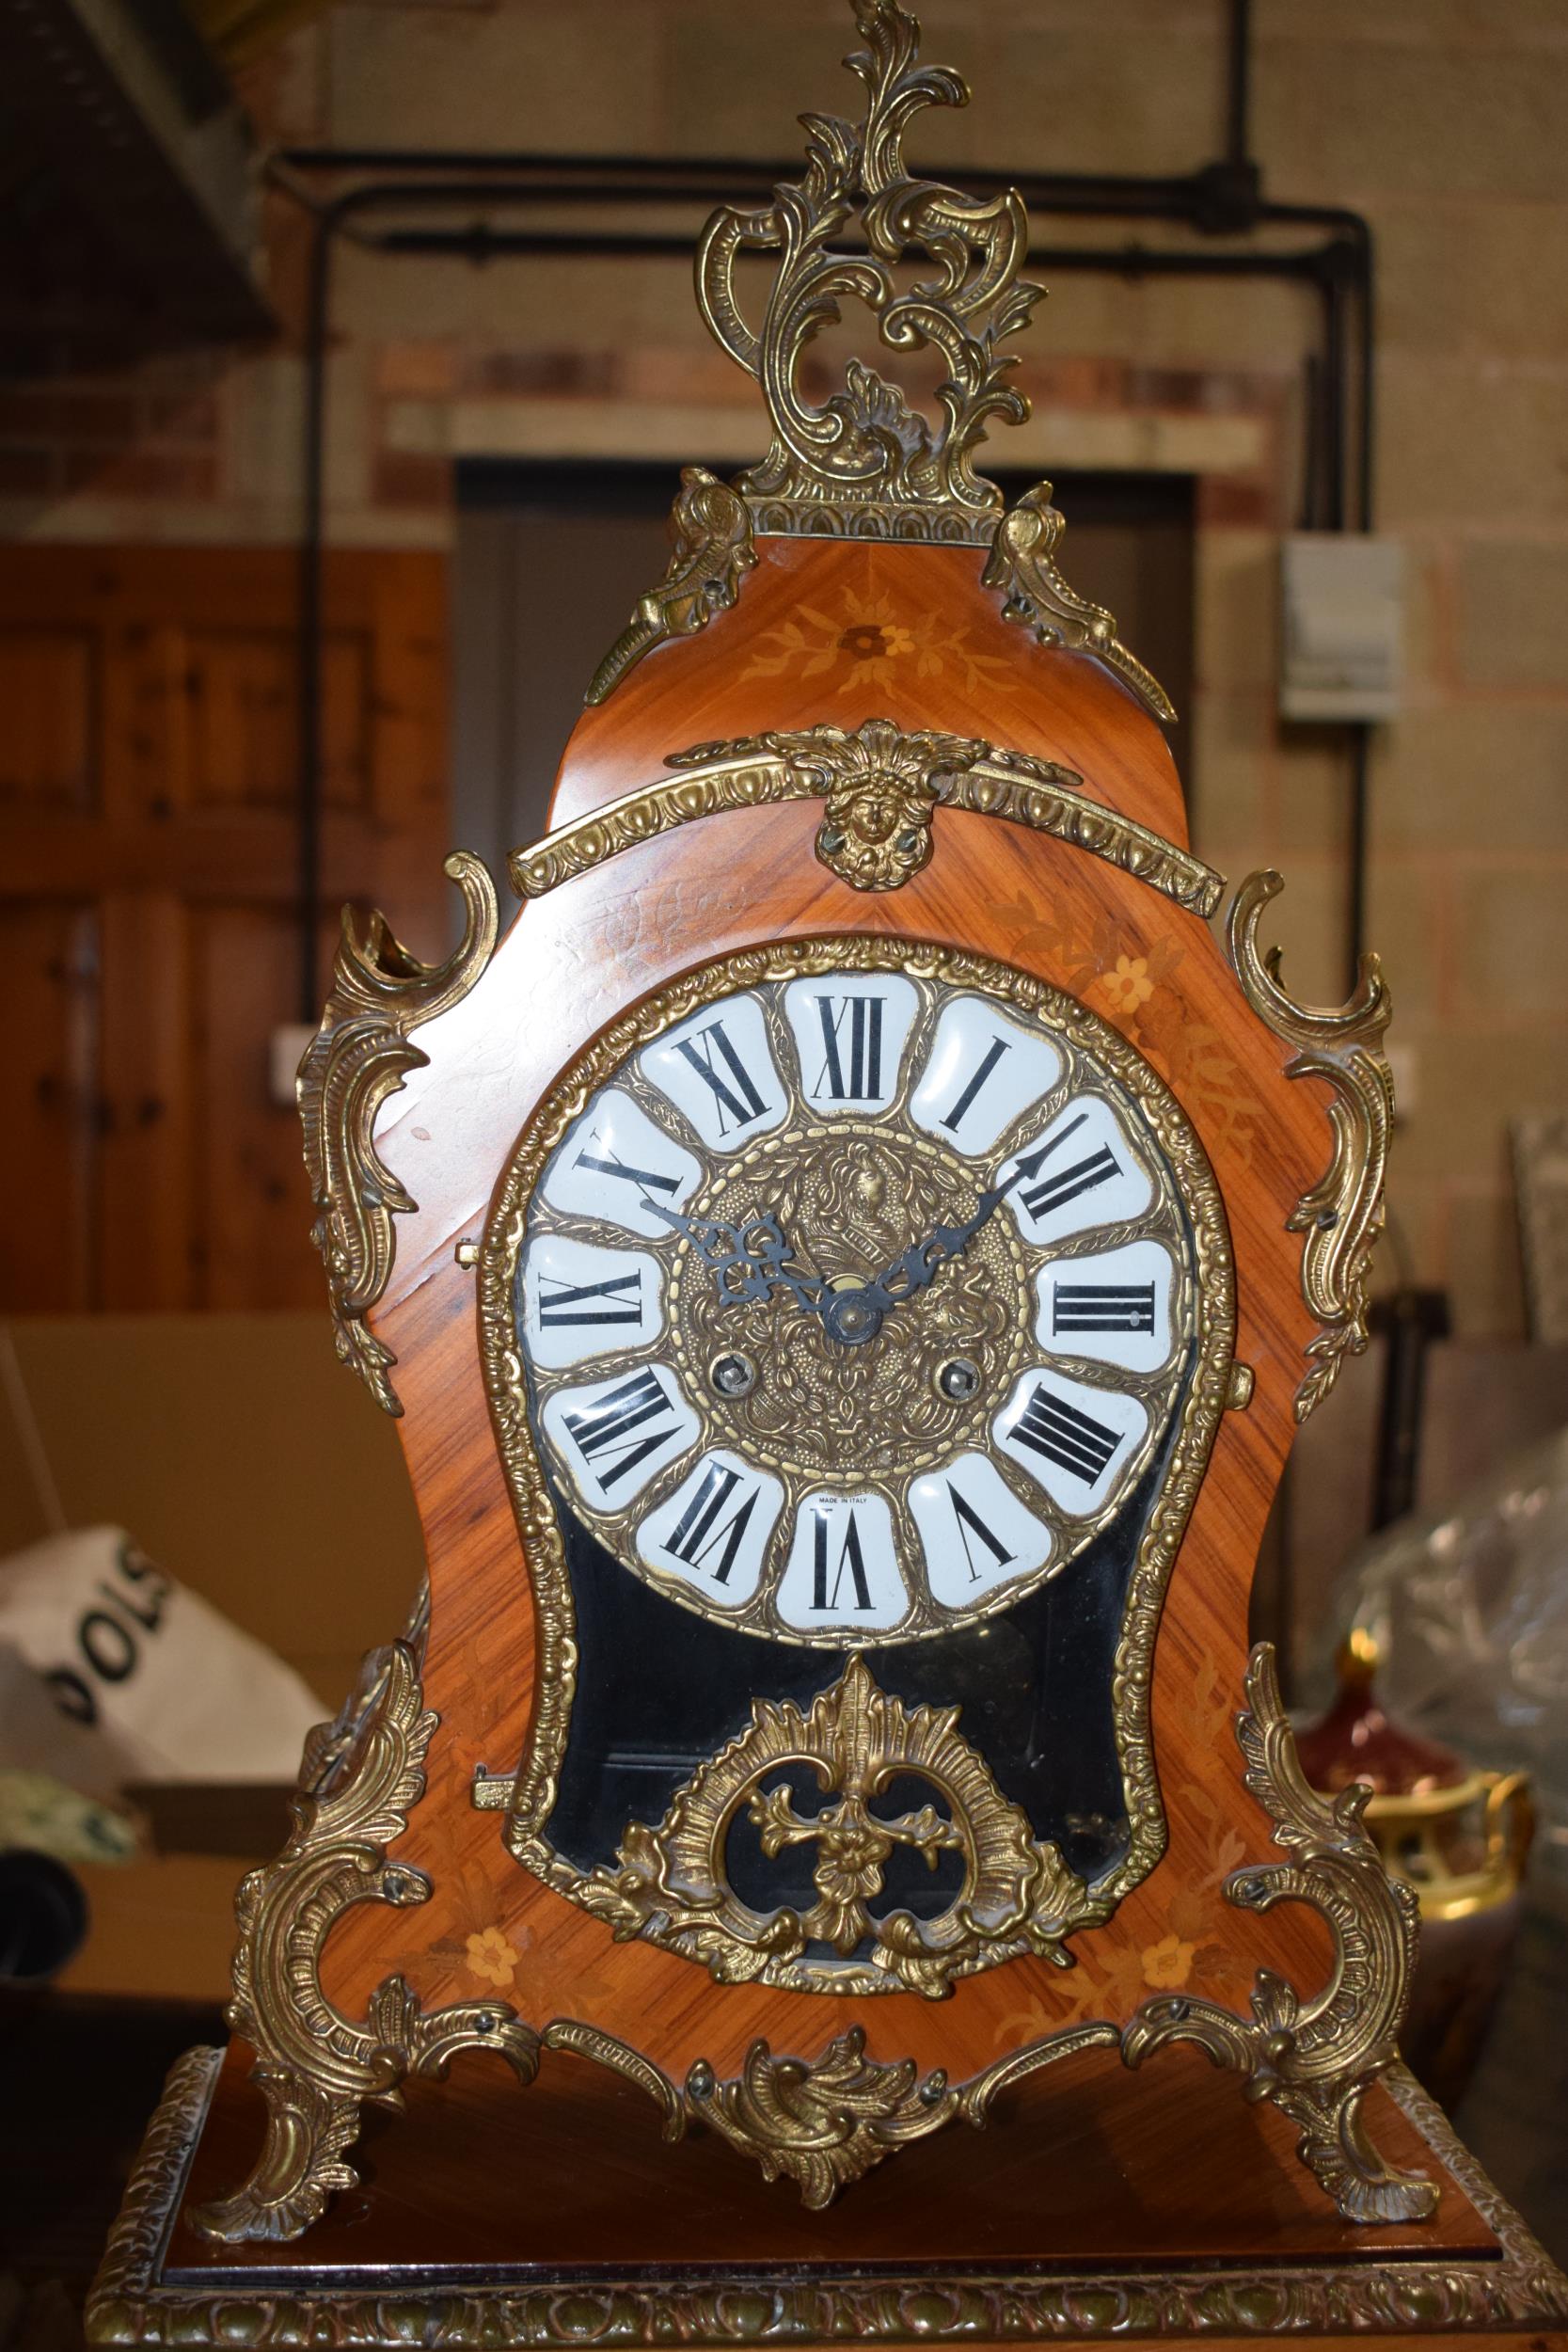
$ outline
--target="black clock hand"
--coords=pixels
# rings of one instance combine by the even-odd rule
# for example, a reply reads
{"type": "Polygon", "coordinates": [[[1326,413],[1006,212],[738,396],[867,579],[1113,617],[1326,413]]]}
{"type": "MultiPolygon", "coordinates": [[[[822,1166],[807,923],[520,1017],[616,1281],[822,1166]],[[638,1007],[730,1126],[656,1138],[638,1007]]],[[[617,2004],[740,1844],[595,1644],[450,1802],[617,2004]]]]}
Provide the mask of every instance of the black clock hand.
{"type": "Polygon", "coordinates": [[[930,1284],[940,1265],[965,1249],[994,1215],[1010,1190],[1030,1168],[1022,1162],[1006,1180],[982,1193],[974,1216],[962,1225],[939,1224],[921,1241],[914,1244],[870,1283],[824,1295],[819,1311],[829,1336],[847,1345],[862,1344],[876,1336],[889,1311],[930,1284]]]}
{"type": "Polygon", "coordinates": [[[692,1219],[643,1195],[644,1205],[689,1239],[713,1274],[721,1299],[763,1301],[777,1288],[785,1288],[807,1311],[816,1312],[820,1285],[793,1265],[790,1247],[773,1213],[749,1220],[743,1231],[728,1220],[710,1218],[692,1219]]]}
{"type": "Polygon", "coordinates": [[[1009,1192],[1028,1170],[1022,1162],[1003,1183],[988,1187],[980,1197],[974,1215],[961,1225],[939,1224],[923,1239],[911,1246],[862,1294],[884,1312],[929,1285],[942,1263],[961,1253],[990,1220],[1009,1192]]]}

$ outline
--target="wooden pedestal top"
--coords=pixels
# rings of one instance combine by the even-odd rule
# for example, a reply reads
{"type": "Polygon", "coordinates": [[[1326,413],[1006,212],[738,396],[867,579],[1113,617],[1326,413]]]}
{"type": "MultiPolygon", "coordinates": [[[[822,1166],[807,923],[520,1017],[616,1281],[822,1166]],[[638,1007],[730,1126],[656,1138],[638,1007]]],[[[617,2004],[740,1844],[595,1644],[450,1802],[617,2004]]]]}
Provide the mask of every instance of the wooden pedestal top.
{"type": "Polygon", "coordinates": [[[956,2126],[892,2155],[829,2211],[816,2214],[708,2133],[663,2144],[657,2113],[633,2087],[571,2055],[550,2054],[528,2090],[483,2058],[459,2056],[444,2089],[410,2080],[404,2116],[370,2121],[353,2158],[361,2177],[302,2238],[217,2247],[189,2227],[184,2210],[229,2188],[254,2153],[261,2119],[245,2052],[193,2052],[179,2064],[149,2137],[88,2313],[95,2342],[337,2345],[881,2342],[1201,2335],[1208,2345],[1285,2332],[1298,2343],[1352,2331],[1434,2344],[1458,2328],[1471,2340],[1568,2345],[1568,2287],[1407,2075],[1370,2091],[1366,2118],[1389,2160],[1436,2179],[1442,2195],[1432,2223],[1365,2229],[1342,2221],[1294,2156],[1292,2126],[1193,2052],[1176,2049],[1136,2074],[1101,2050],[1065,2060],[1004,2097],[983,2134],[956,2126]]]}

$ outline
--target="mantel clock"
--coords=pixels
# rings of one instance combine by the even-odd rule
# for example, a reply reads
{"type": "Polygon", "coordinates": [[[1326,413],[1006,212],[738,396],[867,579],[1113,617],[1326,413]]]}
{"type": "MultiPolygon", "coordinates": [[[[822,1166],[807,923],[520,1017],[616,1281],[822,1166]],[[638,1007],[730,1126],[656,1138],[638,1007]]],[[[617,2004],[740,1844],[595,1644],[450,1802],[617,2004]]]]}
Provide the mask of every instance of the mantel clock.
{"type": "MultiPolygon", "coordinates": [[[[1268,1651],[1244,1646],[1250,1570],[1292,1434],[1361,1346],[1392,1109],[1376,961],[1341,1009],[1298,1005],[1259,938],[1276,875],[1226,884],[1189,850],[1163,690],[1061,572],[1049,484],[1008,509],[973,462],[986,427],[1025,416],[1006,344],[1036,303],[1018,195],[972,199],[911,173],[904,142],[921,109],[965,101],[895,0],[855,0],[860,119],[806,115],[806,169],[763,206],[718,210],[697,255],[703,316],[766,400],[772,444],[732,485],[693,466],[674,501],[673,558],[595,673],[561,767],[547,837],[510,860],[521,912],[499,945],[497,889],[474,856],[448,861],[467,912],[461,943],[437,965],[349,924],[299,1093],[340,1353],[399,1426],[429,1549],[426,1602],[307,1755],[288,1848],[242,1884],[227,2082],[250,2083],[247,2124],[180,2198],[188,2278],[228,2284],[329,2226],[372,2106],[513,2072],[529,2089],[609,2069],[645,2115],[651,2181],[696,2137],[803,2199],[833,2260],[849,2260],[857,2201],[989,2119],[1001,2137],[1027,2081],[1048,2133],[1053,2083],[1091,2063],[1145,2096],[1190,2042],[1283,2119],[1327,2222],[1374,2225],[1386,2281],[1438,2222],[1435,2181],[1380,2144],[1401,2111],[1384,2089],[1413,1958],[1414,1903],[1362,1833],[1356,1791],[1326,1804],[1301,1778],[1268,1651]],[[857,313],[890,351],[935,354],[942,377],[930,415],[859,359],[828,398],[807,389],[812,338],[857,313]]],[[[1203,2324],[1231,2334],[1364,2309],[1373,2272],[1348,2257],[1273,2320],[1233,2281],[1211,2281],[1203,2324]]],[[[626,2340],[755,2331],[712,2280],[678,2310],[624,2282],[602,2325],[626,2340]]],[[[152,2324],[127,2315],[124,2237],[94,2308],[101,2337],[152,2324]]],[[[482,2340],[594,2332],[546,2298],[482,2340]]],[[[853,2332],[908,2333],[892,2300],[857,2307],[853,2332]]],[[[1019,2282],[1009,2308],[1047,2332],[1048,2291],[1019,2282]]],[[[1482,2306],[1450,2262],[1444,2325],[1482,2306]]],[[[1173,2283],[1155,2328],[1197,2307],[1173,2283]]]]}

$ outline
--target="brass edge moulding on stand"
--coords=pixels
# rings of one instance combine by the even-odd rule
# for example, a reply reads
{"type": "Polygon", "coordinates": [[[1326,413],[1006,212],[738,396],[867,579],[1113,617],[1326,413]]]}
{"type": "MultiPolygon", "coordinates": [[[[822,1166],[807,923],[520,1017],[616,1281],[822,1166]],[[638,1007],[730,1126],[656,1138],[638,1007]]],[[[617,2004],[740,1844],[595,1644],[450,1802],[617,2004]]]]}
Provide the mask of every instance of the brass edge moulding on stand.
{"type": "MultiPolygon", "coordinates": [[[[482,1362],[494,1426],[532,1588],[539,1655],[538,1707],[518,1771],[475,1776],[474,1804],[504,1814],[507,1846],[531,1874],[602,1917],[709,1965],[721,1979],[743,1975],[783,1989],[864,1994],[918,1989],[940,1997],[957,1977],[1026,1950],[1057,1952],[1067,1933],[1102,1919],[1164,1852],[1165,1828],[1148,1723],[1154,1642],[1165,1587],[1229,1393],[1235,1313],[1228,1231],[1216,1183],[1201,1146],[1171,1092],[1112,1025],[1046,983],[997,961],[919,941],[849,934],[736,951],[652,994],[608,1026],[563,1072],[527,1126],[498,1187],[479,1256],[482,1362]],[[1171,1174],[1193,1234],[1196,1299],[1196,1352],[1167,1467],[1146,1527],[1125,1601],[1113,1672],[1110,1706],[1131,1833],[1124,1858],[1087,1890],[1044,1849],[1033,1858],[995,1940],[974,1923],[946,1948],[900,1956],[879,1946],[873,1964],[834,1967],[793,1958],[787,1920],[779,1949],[741,1944],[717,1888],[696,1947],[653,1895],[706,1811],[705,1766],[673,1802],[671,1820],[657,1830],[632,1828],[620,1872],[584,1874],[556,1852],[546,1836],[568,1730],[578,1672],[575,1618],[562,1538],[534,1443],[514,1317],[515,1285],[532,1197],[556,1145],[610,1072],[662,1030],[732,991],[844,969],[897,971],[908,978],[986,990],[1084,1045],[1131,1095],[1171,1174]]],[[[730,1763],[746,1764],[753,1743],[787,1735],[754,1717],[730,1763]]]]}
{"type": "Polygon", "coordinates": [[[1341,1009],[1297,1006],[1280,984],[1280,950],[1259,951],[1258,931],[1262,910],[1284,887],[1280,875],[1265,868],[1239,885],[1227,918],[1228,954],[1248,1004],[1275,1034],[1299,1050],[1286,1067],[1287,1077],[1317,1077],[1331,1087],[1332,1157],[1322,1178],[1302,1199],[1288,1220],[1288,1231],[1304,1233],[1302,1284],[1307,1305],[1322,1328],[1307,1348],[1311,1366],[1297,1390],[1293,1411],[1300,1423],[1329,1395],[1346,1356],[1362,1353],[1368,1343],[1368,1283],[1372,1251],[1384,1221],[1386,1166],[1395,1110],[1392,1076],[1381,1044],[1392,1009],[1377,956],[1362,957],[1355,993],[1341,1009]]]}
{"type": "Polygon", "coordinates": [[[759,384],[772,426],[769,453],[726,490],[710,473],[689,469],[671,520],[676,548],[664,581],[648,594],[592,681],[585,701],[600,704],[642,656],[673,636],[692,634],[735,601],[742,573],[756,562],[753,533],[932,543],[990,550],[984,581],[1003,593],[1005,617],[1027,621],[1043,643],[1085,650],[1106,662],[1158,720],[1176,716],[1161,687],[1118,640],[1113,615],[1070,590],[1052,557],[1063,523],[1041,483],[1005,516],[1002,491],[974,470],[973,456],[993,420],[1020,424],[1030,403],[1007,379],[1017,360],[1001,345],[1025,326],[1044,289],[1020,277],[1029,237],[1027,212],[1016,189],[982,200],[907,172],[902,149],[908,126],[927,106],[964,106],[970,90],[949,67],[918,65],[919,24],[893,0],[853,0],[857,26],[867,46],[845,60],[865,86],[863,121],[807,114],[807,171],[760,207],[720,206],[704,229],[696,262],[699,310],[720,347],[759,384]],[[804,348],[849,300],[866,307],[888,350],[933,349],[946,365],[935,424],[910,405],[899,387],[858,357],[847,361],[843,388],[818,405],[805,399],[799,378],[804,348]],[[759,326],[751,326],[735,291],[736,260],[755,254],[779,257],[759,326]],[[895,274],[912,253],[927,256],[932,269],[902,293],[895,274]],[[859,230],[859,250],[833,249],[845,229],[859,230]]]}
{"type": "Polygon", "coordinates": [[[1189,851],[1089,797],[1081,775],[1064,767],[976,739],[903,731],[879,717],[850,733],[831,724],[698,745],[668,756],[675,771],[559,829],[508,860],[512,886],[521,898],[539,897],[624,851],[682,826],[725,811],[821,797],[827,804],[816,845],[819,859],[852,886],[868,892],[896,888],[924,867],[932,854],[931,815],[940,806],[990,816],[1064,841],[1129,873],[1184,909],[1207,919],[1224,897],[1224,878],[1189,851]]]}
{"type": "Polygon", "coordinates": [[[383,1104],[427,1057],[410,1041],[411,1030],[435,1019],[467,995],[487,965],[498,933],[496,891],[482,859],[457,851],[444,865],[466,902],[464,935],[444,961],[427,966],[401,946],[379,914],[372,914],[361,937],[345,908],[331,990],[319,1030],[303,1057],[296,1084],[305,1156],[316,1215],[311,1235],[326,1267],[338,1356],[358,1373],[382,1408],[394,1415],[402,1412],[388,1375],[395,1358],[369,1330],[366,1316],[385,1294],[394,1263],[393,1215],[413,1213],[417,1204],[375,1152],[374,1126],[383,1104]]]}
{"type": "Polygon", "coordinates": [[[1280,1696],[1273,1646],[1262,1643],[1251,1653],[1246,1680],[1248,1709],[1237,1721],[1247,1789],[1269,1816],[1287,1862],[1239,1868],[1225,1883],[1228,1900],[1259,1914],[1282,1901],[1306,1902],[1321,1914],[1334,1936],[1334,1962],[1327,1982],[1308,2000],[1270,1968],[1258,1971],[1248,2019],[1193,1995],[1161,1996],[1145,2003],[1122,2035],[1123,2058],[1132,2067],[1171,2042],[1192,2041],[1217,2064],[1246,2075],[1251,2095],[1272,2102],[1299,2128],[1298,2153],[1348,2221],[1369,2225],[1422,2220],[1434,2211],[1438,2192],[1428,2179],[1398,2173],[1385,2164],[1367,2136],[1359,2109],[1368,2087],[1397,2059],[1396,2039],[1409,1995],[1418,1930],[1415,1890],[1390,1877],[1362,1822],[1369,1788],[1354,1782],[1329,1801],[1312,1790],[1304,1776],[1280,1696]]]}
{"type": "MultiPolygon", "coordinates": [[[[163,2281],[162,2256],[223,2058],[219,2050],[197,2047],[177,2059],[149,2130],[87,2306],[89,2343],[216,2347],[241,2341],[260,2352],[309,2343],[320,2352],[401,2352],[410,2340],[452,2346],[710,2344],[813,2345],[839,2340],[890,2344],[1175,2339],[1408,2332],[1413,2318],[1433,2331],[1532,2330],[1568,2325],[1568,2281],[1455,2137],[1444,2114],[1399,2064],[1384,2077],[1386,2089],[1497,2236],[1501,2255],[1412,2259],[1384,2252],[1373,2262],[1260,2266],[1188,2265],[1164,2273],[1030,2271],[950,2275],[932,2267],[812,2276],[796,2264],[784,2274],[736,2280],[671,2274],[653,2281],[595,2272],[521,2287],[403,2282],[393,2271],[303,2288],[279,2279],[163,2281]]],[[[705,2089],[700,2101],[715,2129],[748,2128],[748,2110],[737,2100],[720,2110],[705,2089]]],[[[811,2108],[789,2079],[782,2088],[804,2136],[811,2108]]],[[[847,2100],[863,2090],[847,2058],[839,2064],[847,2100]]],[[[775,2080],[753,2078],[754,2092],[771,2100],[775,2080]]]]}

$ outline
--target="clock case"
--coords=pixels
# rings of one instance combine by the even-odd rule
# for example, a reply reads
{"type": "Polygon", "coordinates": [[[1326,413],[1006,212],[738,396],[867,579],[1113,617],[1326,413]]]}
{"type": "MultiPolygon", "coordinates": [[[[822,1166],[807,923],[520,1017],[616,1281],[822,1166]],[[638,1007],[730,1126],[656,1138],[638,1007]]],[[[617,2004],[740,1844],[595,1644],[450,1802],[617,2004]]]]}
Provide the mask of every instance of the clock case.
{"type": "MultiPolygon", "coordinates": [[[[1247,1651],[1251,1569],[1293,1433],[1366,1340],[1366,1287],[1392,1112],[1385,987],[1372,958],[1342,1009],[1300,1006],[1259,941],[1276,875],[1226,884],[1190,850],[1164,693],[1055,565],[1060,522],[1044,484],[1007,513],[970,463],[985,422],[1024,414],[1002,345],[1037,294],[1019,275],[1027,231],[1016,195],[977,203],[907,174],[901,138],[920,105],[962,103],[956,76],[916,63],[914,22],[890,0],[856,0],[863,122],[807,117],[808,172],[760,212],[720,211],[704,237],[697,279],[709,326],[764,389],[774,434],[770,456],[732,486],[690,468],[674,504],[673,562],[598,670],[559,770],[548,836],[510,862],[522,910],[502,940],[492,878],[472,855],[447,861],[465,910],[460,944],[433,966],[350,917],[299,1092],[340,1353],[397,1424],[426,1535],[428,1589],[404,1636],[369,1657],[356,1692],[308,1747],[287,1849],[241,1885],[228,2078],[247,2072],[266,2114],[249,2174],[187,2210],[180,2231],[244,2271],[245,2243],[297,2239],[356,2178],[351,2157],[371,2105],[398,2106],[405,2080],[466,2087],[474,2052],[525,2084],[590,2063],[645,2094],[650,2144],[705,2131],[819,2210],[901,2150],[1009,2112],[1025,2079],[1064,2061],[1158,2069],[1186,2042],[1291,2122],[1298,2154],[1343,2218],[1418,2243],[1438,2193],[1375,2146],[1362,2104],[1394,2058],[1417,1932],[1413,1898],[1384,1873],[1354,1788],[1328,1803],[1303,1781],[1267,1647],[1247,1651]],[[1138,1853],[1119,1898],[986,1965],[832,1994],[693,1956],[567,1899],[531,1852],[554,1736],[580,1669],[548,1482],[506,1474],[527,1434],[508,1415],[518,1152],[580,1058],[724,956],[769,974],[867,955],[916,970],[936,956],[1071,1009],[1134,1056],[1193,1136],[1207,1318],[1183,1406],[1177,1469],[1155,1501],[1103,1677],[1138,1853]],[[856,361],[840,394],[815,407],[799,389],[801,346],[847,297],[870,302],[885,343],[933,347],[948,370],[935,426],[856,361]],[[736,256],[779,257],[764,322],[749,327],[732,284],[736,256]],[[891,264],[912,251],[927,275],[897,297],[891,264]],[[854,214],[867,251],[832,245],[854,214]]],[[[832,1725],[823,1787],[911,1741],[918,1707],[878,1685],[879,1652],[794,1654],[832,1725]]],[[[142,2328],[126,2300],[135,2191],[94,2305],[100,2339],[142,2328]]],[[[916,1767],[972,1728],[940,1700],[939,1642],[916,1767]]],[[[741,1741],[779,1709],[762,1696],[726,1726],[741,1741]]]]}

